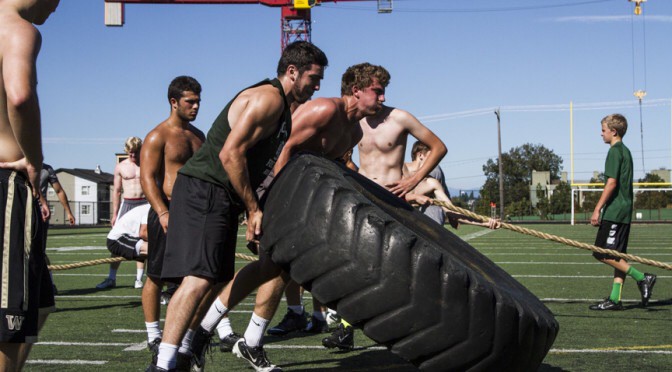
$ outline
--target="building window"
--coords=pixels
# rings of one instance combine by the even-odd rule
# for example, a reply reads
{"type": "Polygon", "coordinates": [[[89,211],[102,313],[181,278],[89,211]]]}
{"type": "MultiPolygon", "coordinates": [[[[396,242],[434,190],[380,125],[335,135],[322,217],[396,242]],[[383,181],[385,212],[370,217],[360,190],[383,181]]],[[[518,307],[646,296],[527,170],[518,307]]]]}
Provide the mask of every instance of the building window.
{"type": "Polygon", "coordinates": [[[91,206],[86,204],[81,206],[81,214],[84,215],[90,215],[91,213],[91,206]]]}
{"type": "Polygon", "coordinates": [[[53,216],[55,212],[55,207],[53,205],[49,205],[50,215],[53,216]]]}
{"type": "Polygon", "coordinates": [[[49,187],[47,192],[47,196],[53,196],[51,197],[55,196],[55,192],[53,188],[51,187],[49,187]]]}
{"type": "Polygon", "coordinates": [[[81,189],[81,195],[90,195],[90,192],[91,186],[82,186],[81,189]]]}

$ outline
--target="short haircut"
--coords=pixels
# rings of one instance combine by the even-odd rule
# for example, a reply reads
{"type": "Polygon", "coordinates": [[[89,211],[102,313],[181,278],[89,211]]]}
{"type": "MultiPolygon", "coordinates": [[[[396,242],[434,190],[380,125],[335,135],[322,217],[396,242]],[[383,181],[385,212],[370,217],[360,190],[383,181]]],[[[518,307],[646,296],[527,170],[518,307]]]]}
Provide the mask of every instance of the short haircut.
{"type": "Polygon", "coordinates": [[[391,77],[388,71],[384,67],[370,64],[371,63],[363,63],[351,66],[350,66],[342,76],[341,89],[341,96],[352,95],[352,88],[356,86],[361,90],[372,85],[374,77],[384,88],[388,85],[391,77]]]}
{"type": "Polygon", "coordinates": [[[413,144],[412,148],[411,153],[412,160],[415,160],[418,154],[421,153],[426,153],[430,151],[430,148],[425,144],[419,141],[417,141],[413,144]]]}
{"type": "Polygon", "coordinates": [[[278,76],[283,76],[290,65],[296,66],[300,74],[309,69],[314,64],[324,67],[328,66],[328,60],[324,52],[312,43],[305,41],[296,41],[286,46],[286,47],[283,51],[277,67],[277,72],[278,76]]]}
{"type": "Polygon", "coordinates": [[[134,136],[126,139],[124,147],[124,149],[127,154],[134,153],[140,151],[142,144],[142,139],[134,136]]]}
{"type": "Polygon", "coordinates": [[[607,116],[602,119],[601,123],[606,124],[608,128],[617,132],[618,136],[622,138],[626,134],[628,126],[627,119],[622,115],[617,113],[613,114],[607,116]]]}
{"type": "Polygon", "coordinates": [[[190,91],[198,95],[200,95],[202,89],[200,83],[195,79],[189,76],[178,76],[172,80],[168,88],[168,101],[172,98],[178,101],[182,97],[184,92],[190,91]]]}

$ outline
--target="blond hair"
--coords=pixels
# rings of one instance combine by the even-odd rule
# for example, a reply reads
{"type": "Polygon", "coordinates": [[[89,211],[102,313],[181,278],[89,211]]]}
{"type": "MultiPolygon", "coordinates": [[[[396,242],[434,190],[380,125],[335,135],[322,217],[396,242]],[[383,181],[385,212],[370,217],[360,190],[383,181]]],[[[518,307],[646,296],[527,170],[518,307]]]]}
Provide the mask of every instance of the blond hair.
{"type": "Polygon", "coordinates": [[[128,138],[127,138],[125,142],[124,149],[127,154],[139,152],[141,148],[142,144],[142,139],[141,139],[137,137],[133,136],[128,138]]]}
{"type": "Polygon", "coordinates": [[[618,136],[622,138],[626,134],[628,126],[627,119],[622,115],[617,113],[613,114],[607,116],[602,119],[601,123],[606,124],[609,129],[617,132],[618,136]]]}

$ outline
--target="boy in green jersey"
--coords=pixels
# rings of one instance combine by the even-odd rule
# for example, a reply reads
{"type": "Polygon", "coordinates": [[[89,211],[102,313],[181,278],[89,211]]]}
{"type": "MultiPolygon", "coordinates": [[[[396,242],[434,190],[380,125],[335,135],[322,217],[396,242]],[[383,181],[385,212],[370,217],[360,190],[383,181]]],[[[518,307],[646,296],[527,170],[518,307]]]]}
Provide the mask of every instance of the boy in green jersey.
{"type": "MultiPolygon", "coordinates": [[[[611,114],[601,120],[601,135],[605,143],[610,144],[610,148],[606,159],[604,175],[606,182],[604,189],[591,217],[591,224],[599,227],[595,243],[596,246],[614,250],[623,253],[627,253],[627,248],[633,205],[633,165],[631,153],[627,147],[623,144],[622,139],[627,130],[627,121],[625,117],[619,114],[611,114]],[[600,220],[600,211],[602,215],[600,220]]],[[[630,265],[623,259],[595,252],[593,256],[600,261],[615,268],[612,290],[610,296],[602,302],[590,306],[590,310],[622,310],[621,295],[622,288],[626,275],[630,276],[636,281],[640,291],[642,300],[642,306],[645,308],[651,296],[653,287],[656,281],[656,275],[641,272],[630,265]]]]}

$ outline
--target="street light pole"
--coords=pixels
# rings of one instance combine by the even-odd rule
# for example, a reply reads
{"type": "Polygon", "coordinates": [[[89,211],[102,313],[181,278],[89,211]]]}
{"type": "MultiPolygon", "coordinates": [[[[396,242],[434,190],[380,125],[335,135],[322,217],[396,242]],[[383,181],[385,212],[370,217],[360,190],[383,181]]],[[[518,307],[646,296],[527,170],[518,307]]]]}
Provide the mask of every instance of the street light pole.
{"type": "Polygon", "coordinates": [[[494,112],[497,117],[498,144],[498,152],[499,174],[499,187],[500,201],[499,199],[500,205],[500,218],[503,222],[504,220],[504,180],[503,168],[502,155],[501,140],[500,117],[500,109],[498,108],[494,112]]]}

